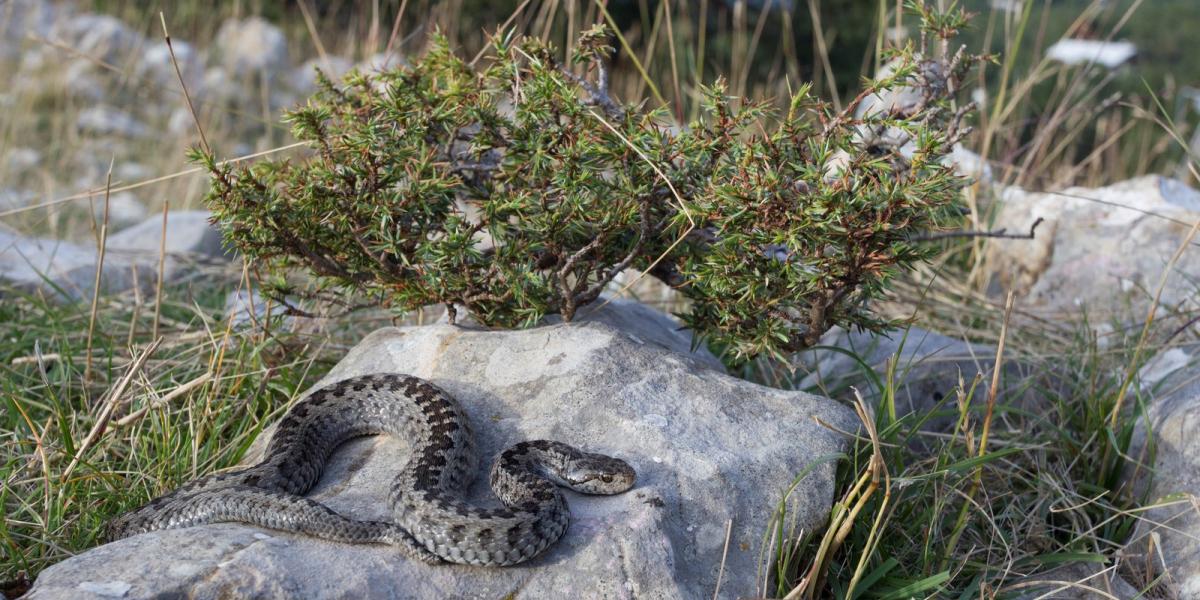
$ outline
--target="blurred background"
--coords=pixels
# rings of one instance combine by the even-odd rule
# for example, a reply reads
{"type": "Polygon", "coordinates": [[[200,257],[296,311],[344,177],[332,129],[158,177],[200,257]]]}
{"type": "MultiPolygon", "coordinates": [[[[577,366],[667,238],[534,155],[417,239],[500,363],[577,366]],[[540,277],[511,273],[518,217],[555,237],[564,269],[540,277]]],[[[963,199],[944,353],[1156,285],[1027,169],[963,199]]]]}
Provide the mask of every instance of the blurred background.
{"type": "MultiPolygon", "coordinates": [[[[612,0],[604,2],[549,0],[376,0],[78,1],[3,0],[0,4],[0,76],[7,83],[0,96],[0,219],[25,231],[64,237],[77,233],[87,200],[36,206],[103,186],[110,161],[117,186],[185,172],[184,150],[199,140],[163,40],[164,23],[175,43],[176,58],[202,124],[220,156],[232,157],[271,150],[291,142],[280,111],[303,101],[312,88],[314,66],[337,76],[354,67],[379,68],[421,51],[433,31],[442,31],[463,56],[476,56],[499,27],[544,37],[566,54],[580,31],[603,21],[620,30],[613,67],[613,90],[621,100],[665,107],[681,122],[697,116],[699,86],[724,77],[733,95],[777,103],[799,82],[811,81],[822,96],[845,102],[884,61],[885,49],[921,34],[899,0],[612,0]]],[[[1050,190],[1076,184],[1094,187],[1152,172],[1192,179],[1182,163],[1188,147],[1200,144],[1195,127],[1200,117],[1200,55],[1187,51],[1200,17],[1200,3],[1188,0],[968,0],[961,5],[976,15],[959,41],[972,50],[994,52],[997,60],[979,72],[977,87],[967,96],[979,105],[967,149],[984,158],[997,182],[1050,190]]],[[[135,188],[115,199],[113,216],[130,222],[157,211],[165,200],[177,208],[196,206],[204,185],[203,177],[193,174],[135,188]]]]}

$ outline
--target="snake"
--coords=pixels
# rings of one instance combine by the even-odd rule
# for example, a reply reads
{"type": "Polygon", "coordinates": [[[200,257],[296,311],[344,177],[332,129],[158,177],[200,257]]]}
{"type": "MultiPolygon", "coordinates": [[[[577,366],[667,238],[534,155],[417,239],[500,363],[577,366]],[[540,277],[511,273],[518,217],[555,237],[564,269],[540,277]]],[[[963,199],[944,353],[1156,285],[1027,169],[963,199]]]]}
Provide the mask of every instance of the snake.
{"type": "Polygon", "coordinates": [[[479,464],[474,436],[465,411],[453,397],[428,381],[408,375],[386,373],[353,377],[328,384],[294,404],[281,418],[262,460],[255,465],[204,476],[108,522],[107,538],[112,541],[147,532],[216,523],[239,523],[337,542],[356,544],[385,544],[397,548],[404,557],[430,564],[453,563],[486,566],[509,566],[535,558],[564,535],[571,515],[561,487],[585,494],[619,494],[635,486],[636,472],[627,462],[605,455],[585,452],[565,443],[547,440],[522,441],[503,450],[494,460],[489,477],[490,488],[503,506],[490,508],[468,502],[463,495],[479,464]],[[384,434],[411,441],[411,456],[391,482],[387,499],[393,519],[373,521],[353,519],[303,495],[318,481],[327,461],[337,447],[355,437],[384,434]]]}

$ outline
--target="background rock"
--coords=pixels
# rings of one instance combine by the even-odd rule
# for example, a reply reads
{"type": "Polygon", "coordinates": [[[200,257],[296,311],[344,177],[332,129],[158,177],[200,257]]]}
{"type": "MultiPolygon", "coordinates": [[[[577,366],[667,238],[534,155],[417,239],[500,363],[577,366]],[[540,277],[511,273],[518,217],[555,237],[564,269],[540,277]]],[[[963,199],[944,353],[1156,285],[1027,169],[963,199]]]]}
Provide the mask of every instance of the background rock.
{"type": "MultiPolygon", "coordinates": [[[[550,324],[522,331],[486,331],[442,324],[378,330],[352,349],[321,383],[370,372],[406,372],[430,379],[460,399],[472,419],[486,461],[503,447],[523,439],[553,438],[625,458],[639,471],[638,486],[624,494],[608,497],[569,496],[574,517],[565,537],[542,556],[515,568],[495,569],[451,565],[431,566],[405,561],[393,549],[333,544],[254,528],[227,524],[145,534],[94,549],[44,570],[29,598],[92,598],[80,585],[129,585],[127,598],[182,595],[195,598],[237,597],[552,598],[712,598],[724,548],[726,520],[733,520],[720,597],[755,596],[759,555],[770,516],[792,478],[813,462],[845,447],[844,439],[814,422],[814,417],[853,431],[857,421],[848,409],[821,397],[767,388],[724,375],[706,353],[688,353],[690,341],[670,318],[638,304],[616,302],[571,324],[550,324]]],[[[358,518],[388,518],[387,486],[406,456],[403,440],[381,438],[357,440],[336,454],[312,496],[358,518]]],[[[797,526],[810,531],[826,519],[832,497],[833,463],[824,463],[789,498],[789,516],[797,515],[797,526]]],[[[476,498],[489,494],[480,476],[471,490],[476,498]]]]}
{"type": "MultiPolygon", "coordinates": [[[[97,251],[94,246],[53,239],[24,236],[0,223],[0,279],[24,290],[40,289],[50,295],[64,295],[69,299],[89,299],[94,288],[97,251]]],[[[101,290],[112,293],[130,289],[135,281],[133,271],[137,271],[137,282],[146,290],[152,289],[157,280],[162,218],[156,214],[139,223],[108,236],[101,290]]],[[[209,212],[205,211],[179,211],[169,213],[168,233],[163,273],[168,282],[184,275],[189,267],[199,262],[217,262],[229,259],[222,246],[220,233],[208,223],[209,212]]]]}
{"type": "Polygon", "coordinates": [[[79,56],[84,56],[94,62],[100,61],[113,65],[120,65],[136,50],[146,44],[146,39],[115,16],[82,12],[71,15],[55,23],[51,35],[59,42],[70,48],[79,56]]]}
{"type": "MultiPolygon", "coordinates": [[[[146,218],[147,210],[134,194],[130,192],[119,192],[110,194],[108,201],[108,217],[111,230],[116,230],[138,222],[146,218]]],[[[94,201],[92,208],[98,223],[103,221],[105,210],[105,203],[102,196],[94,201]]]]}
{"type": "Polygon", "coordinates": [[[289,77],[289,82],[293,91],[302,96],[310,95],[316,91],[316,72],[318,68],[333,82],[339,82],[344,75],[354,67],[354,62],[338,56],[329,56],[327,61],[320,58],[313,58],[293,70],[289,77]]]}
{"type": "Polygon", "coordinates": [[[1073,563],[1034,577],[1019,578],[1010,585],[1005,590],[1022,591],[1021,595],[1017,596],[1017,600],[1109,600],[1113,598],[1130,599],[1138,597],[1138,590],[1111,570],[1106,570],[1104,565],[1093,563],[1073,563]]]}
{"type": "Polygon", "coordinates": [[[175,59],[190,93],[197,93],[202,84],[205,71],[204,57],[193,45],[185,41],[172,39],[171,49],[161,40],[147,43],[135,68],[134,73],[145,84],[158,86],[165,89],[178,89],[178,75],[172,62],[170,49],[174,50],[175,59]]]}
{"type": "MultiPolygon", "coordinates": [[[[0,225],[0,278],[20,288],[29,290],[40,288],[53,295],[60,291],[73,298],[89,297],[93,288],[96,264],[95,248],[86,248],[66,241],[22,236],[6,226],[0,225]]],[[[114,269],[114,273],[124,273],[125,269],[114,269]]]]}
{"type": "MultiPolygon", "coordinates": [[[[1077,313],[1085,304],[1099,321],[1113,314],[1143,318],[1168,262],[1184,240],[1192,224],[1200,218],[1200,194],[1177,181],[1157,176],[1148,176],[1097,189],[1071,188],[1061,193],[1030,193],[1014,187],[1003,191],[994,227],[1025,233],[1038,217],[1045,219],[1033,240],[990,240],[987,261],[994,296],[1003,297],[1003,290],[1013,289],[1026,296],[1020,301],[1023,308],[1062,313],[1077,313]]],[[[1188,246],[1163,294],[1162,303],[1181,311],[1200,309],[1196,282],[1200,280],[1200,247],[1188,246]]]]}
{"type": "Polygon", "coordinates": [[[260,294],[258,290],[247,291],[243,287],[228,293],[225,300],[224,313],[230,316],[234,328],[262,322],[268,315],[268,307],[271,315],[279,315],[286,312],[286,308],[280,304],[271,302],[260,294]]]}
{"type": "Polygon", "coordinates": [[[238,78],[256,76],[271,79],[289,67],[288,51],[286,38],[280,29],[263,18],[255,16],[244,19],[230,19],[224,22],[218,31],[214,47],[220,54],[221,66],[238,78]]]}
{"type": "MultiPolygon", "coordinates": [[[[168,254],[192,254],[207,257],[218,257],[226,255],[220,232],[209,223],[210,213],[205,210],[168,212],[167,236],[165,249],[168,254]]],[[[151,252],[157,257],[162,235],[162,219],[160,214],[148,218],[137,224],[109,236],[109,248],[120,250],[151,252]]]]}
{"type": "MultiPolygon", "coordinates": [[[[874,381],[857,359],[861,359],[882,382],[886,382],[888,360],[896,358],[897,415],[926,413],[947,397],[943,410],[955,411],[955,393],[961,382],[968,392],[976,373],[984,376],[974,393],[973,402],[986,401],[997,349],[993,345],[971,343],[915,327],[878,334],[859,332],[849,333],[840,328],[833,329],[822,338],[820,345],[840,349],[817,348],[799,354],[802,377],[796,388],[817,391],[836,398],[849,397],[849,387],[854,386],[866,398],[879,397],[874,381]]],[[[1025,399],[1022,393],[1029,376],[1025,366],[1010,357],[1004,362],[1001,391],[1011,392],[999,396],[1007,401],[1021,401],[1025,399]]],[[[931,419],[927,424],[933,428],[954,420],[950,419],[931,419]]]]}
{"type": "Polygon", "coordinates": [[[16,59],[22,52],[23,46],[29,42],[25,37],[31,35],[42,37],[48,36],[58,13],[57,7],[43,0],[9,0],[0,5],[0,59],[7,60],[16,59]]]}
{"type": "Polygon", "coordinates": [[[140,138],[147,137],[151,132],[149,128],[129,113],[110,107],[101,105],[87,108],[82,110],[77,117],[76,126],[82,132],[97,135],[113,135],[128,138],[140,138]]]}
{"type": "Polygon", "coordinates": [[[1125,551],[1128,560],[1140,565],[1148,565],[1156,571],[1166,570],[1165,583],[1178,598],[1200,598],[1200,357],[1191,357],[1187,367],[1175,371],[1158,383],[1160,397],[1153,400],[1148,407],[1155,437],[1155,453],[1154,472],[1149,493],[1149,504],[1160,503],[1165,505],[1146,511],[1125,551]]]}

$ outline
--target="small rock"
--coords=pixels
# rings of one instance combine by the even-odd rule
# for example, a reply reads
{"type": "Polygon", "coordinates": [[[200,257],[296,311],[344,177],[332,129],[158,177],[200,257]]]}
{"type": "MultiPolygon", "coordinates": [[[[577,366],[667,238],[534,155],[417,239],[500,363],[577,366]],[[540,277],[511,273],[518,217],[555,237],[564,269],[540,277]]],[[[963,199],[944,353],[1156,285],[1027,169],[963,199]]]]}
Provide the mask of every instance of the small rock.
{"type": "MultiPolygon", "coordinates": [[[[223,247],[221,234],[209,221],[211,215],[207,210],[168,212],[167,236],[165,249],[168,254],[183,255],[191,254],[211,258],[222,257],[228,255],[223,247]]],[[[108,240],[109,249],[146,252],[158,256],[162,234],[162,219],[160,214],[111,235],[108,240]]]]}
{"type": "Polygon", "coordinates": [[[1094,563],[1079,562],[1070,564],[1030,577],[1014,576],[1007,582],[1009,586],[1020,585],[1021,594],[1015,600],[1112,600],[1113,598],[1130,599],[1139,597],[1139,593],[1133,586],[1111,570],[1105,569],[1105,565],[1094,563]]]}
{"type": "Polygon", "coordinates": [[[986,183],[994,182],[992,166],[980,155],[968,149],[960,143],[954,145],[952,151],[944,160],[944,164],[953,165],[958,174],[971,180],[986,183]]]}
{"type": "MultiPolygon", "coordinates": [[[[545,325],[521,331],[491,331],[443,324],[382,329],[364,338],[320,384],[370,372],[406,372],[432,380],[457,398],[472,420],[483,460],[490,460],[500,448],[524,439],[554,438],[627,459],[639,472],[636,488],[616,496],[568,495],[573,518],[563,538],[543,555],[512,569],[410,563],[389,547],[336,544],[273,531],[270,539],[257,539],[258,528],[228,524],[152,532],[89,550],[43,570],[29,599],[79,598],[74,581],[116,579],[133,583],[132,597],[181,597],[602,598],[637,597],[672,599],[713,598],[725,546],[725,522],[733,522],[720,590],[723,599],[756,595],[760,551],[768,523],[790,481],[817,457],[844,450],[847,440],[815,422],[815,418],[852,431],[859,425],[850,409],[818,396],[772,389],[736,379],[707,366],[716,362],[706,351],[692,352],[671,318],[634,302],[615,301],[567,325],[550,318],[545,325]],[[648,414],[664,415],[664,427],[645,423],[648,414]]],[[[336,452],[311,497],[344,514],[365,519],[389,519],[386,497],[398,467],[407,460],[406,441],[387,437],[353,441],[336,452]]],[[[788,514],[798,528],[810,532],[827,519],[832,500],[834,464],[820,464],[788,498],[788,514]]],[[[492,504],[485,478],[478,475],[468,497],[492,504]]]]}
{"type": "Polygon", "coordinates": [[[377,73],[399,68],[408,64],[406,59],[396,52],[389,53],[379,52],[358,63],[356,68],[365,73],[377,73]]]}
{"type": "MultiPolygon", "coordinates": [[[[147,210],[134,194],[130,192],[118,192],[110,195],[108,202],[108,218],[110,226],[110,231],[115,231],[146,218],[147,210]]],[[[104,219],[105,203],[102,195],[93,202],[93,211],[99,223],[104,219]]]]}
{"type": "MultiPolygon", "coordinates": [[[[87,105],[101,103],[107,100],[110,94],[108,86],[110,82],[97,72],[95,64],[84,59],[74,59],[66,62],[65,67],[58,67],[56,63],[47,68],[53,69],[57,67],[61,71],[61,78],[62,84],[71,98],[87,105]]],[[[53,72],[51,76],[58,74],[53,72]]],[[[31,80],[37,82],[36,78],[31,80]]]]}
{"type": "Polygon", "coordinates": [[[152,177],[156,174],[151,168],[141,163],[128,161],[120,161],[115,164],[114,169],[114,180],[118,180],[130,183],[144,180],[152,177]]]}
{"type": "Polygon", "coordinates": [[[58,15],[58,7],[53,3],[42,0],[8,0],[0,5],[0,60],[12,60],[22,55],[24,45],[35,42],[27,39],[28,35],[43,37],[49,36],[58,15]]]}
{"type": "Polygon", "coordinates": [[[216,52],[220,52],[220,64],[238,79],[253,75],[270,79],[289,67],[288,51],[286,38],[280,29],[263,18],[255,16],[244,19],[228,19],[223,23],[218,31],[214,47],[216,52]]]}
{"type": "Polygon", "coordinates": [[[226,297],[224,312],[231,317],[233,327],[247,326],[255,322],[261,323],[268,314],[268,304],[270,307],[270,315],[279,315],[285,312],[286,308],[277,302],[273,303],[263,296],[256,290],[247,293],[246,289],[238,289],[228,293],[226,297]]]}
{"type": "Polygon", "coordinates": [[[89,13],[77,13],[57,23],[51,33],[55,40],[68,46],[80,56],[86,56],[93,61],[101,61],[115,65],[123,64],[132,53],[146,43],[143,36],[130,28],[118,18],[108,15],[89,13]]]}
{"type": "Polygon", "coordinates": [[[15,174],[35,168],[40,165],[42,157],[40,152],[32,148],[24,147],[17,147],[10,150],[6,158],[7,166],[8,170],[15,174]]]}
{"type": "Polygon", "coordinates": [[[79,113],[76,123],[78,129],[82,132],[100,135],[114,135],[127,138],[142,138],[150,135],[150,131],[147,126],[128,113],[108,106],[94,106],[83,110],[79,113]]]}
{"type": "Polygon", "coordinates": [[[311,59],[295,69],[290,76],[290,84],[293,91],[302,96],[308,96],[316,91],[316,72],[319,68],[331,81],[337,82],[354,67],[353,63],[347,59],[337,56],[329,56],[327,61],[316,58],[311,59]]]}
{"type": "Polygon", "coordinates": [[[177,136],[190,132],[195,131],[195,119],[189,109],[183,106],[173,109],[167,121],[167,129],[170,134],[177,136]]]}
{"type": "Polygon", "coordinates": [[[171,57],[171,50],[173,48],[175,59],[191,94],[198,94],[204,78],[205,68],[203,56],[193,45],[185,41],[172,39],[171,49],[163,41],[148,43],[142,51],[142,55],[133,73],[145,84],[153,84],[165,89],[177,89],[179,85],[177,73],[171,57]]]}
{"type": "Polygon", "coordinates": [[[1137,47],[1133,43],[1125,40],[1115,41],[1064,38],[1057,41],[1046,50],[1046,59],[1059,62],[1069,66],[1084,64],[1099,64],[1109,69],[1115,69],[1132,60],[1138,54],[1137,47]]]}
{"type": "Polygon", "coordinates": [[[27,190],[23,190],[8,188],[2,188],[0,191],[0,210],[8,210],[20,208],[27,206],[37,199],[37,194],[27,190]]]}

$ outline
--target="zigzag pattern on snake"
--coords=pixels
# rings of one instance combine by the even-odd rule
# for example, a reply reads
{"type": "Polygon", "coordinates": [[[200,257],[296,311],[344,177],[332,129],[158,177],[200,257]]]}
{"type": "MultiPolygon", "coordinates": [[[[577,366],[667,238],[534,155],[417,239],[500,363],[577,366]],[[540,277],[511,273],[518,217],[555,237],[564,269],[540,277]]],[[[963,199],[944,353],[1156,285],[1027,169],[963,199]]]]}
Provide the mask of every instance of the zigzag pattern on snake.
{"type": "Polygon", "coordinates": [[[478,466],[474,437],[463,409],[453,398],[429,382],[408,375],[376,374],[341,380],[316,391],[295,405],[281,420],[262,462],[253,466],[200,478],[110,522],[108,533],[112,540],[150,531],[219,522],[238,522],[341,542],[396,545],[407,557],[431,563],[448,562],[490,566],[513,565],[538,555],[564,534],[569,517],[567,502],[556,484],[587,494],[617,494],[632,488],[637,475],[625,461],[582,451],[557,441],[523,441],[501,452],[490,471],[490,486],[505,508],[487,509],[464,502],[462,494],[478,466]],[[395,478],[388,495],[395,522],[354,520],[302,496],[317,482],[329,456],[339,445],[356,436],[388,434],[412,441],[412,457],[395,478]]]}

